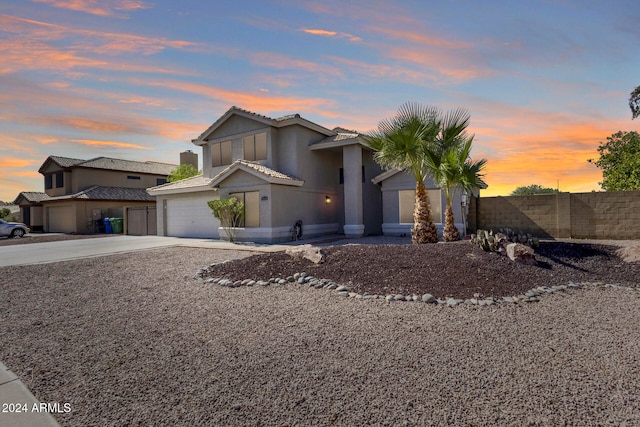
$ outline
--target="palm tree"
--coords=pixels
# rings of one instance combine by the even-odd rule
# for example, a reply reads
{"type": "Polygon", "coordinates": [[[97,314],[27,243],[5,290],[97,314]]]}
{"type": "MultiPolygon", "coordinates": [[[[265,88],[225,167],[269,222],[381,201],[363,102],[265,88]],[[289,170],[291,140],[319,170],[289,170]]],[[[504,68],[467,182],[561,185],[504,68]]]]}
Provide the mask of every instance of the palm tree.
{"type": "Polygon", "coordinates": [[[428,195],[424,182],[427,175],[425,160],[428,151],[435,149],[435,142],[440,132],[439,111],[434,107],[427,106],[423,107],[416,103],[404,103],[393,118],[382,120],[375,131],[365,137],[366,142],[376,151],[375,156],[376,161],[384,168],[397,168],[409,171],[414,177],[416,181],[416,189],[414,213],[414,225],[411,231],[413,244],[434,243],[438,241],[437,229],[433,221],[428,195]]]}
{"type": "Polygon", "coordinates": [[[482,179],[482,171],[487,163],[486,159],[474,161],[470,160],[470,153],[474,136],[467,136],[466,129],[470,120],[469,112],[460,108],[447,114],[441,121],[441,130],[435,144],[426,153],[425,162],[427,171],[432,175],[435,182],[440,186],[444,193],[446,202],[445,221],[442,238],[446,241],[454,241],[459,240],[460,236],[455,223],[452,205],[452,201],[460,188],[470,193],[473,189],[486,185],[482,179]]]}

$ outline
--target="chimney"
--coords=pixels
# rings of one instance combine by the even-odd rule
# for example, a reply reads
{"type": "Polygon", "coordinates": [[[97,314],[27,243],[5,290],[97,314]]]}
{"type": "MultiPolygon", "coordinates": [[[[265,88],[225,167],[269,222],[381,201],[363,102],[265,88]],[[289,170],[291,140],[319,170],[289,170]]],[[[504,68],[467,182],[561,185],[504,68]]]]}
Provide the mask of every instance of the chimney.
{"type": "Polygon", "coordinates": [[[198,168],[198,155],[190,150],[186,150],[185,152],[181,152],[180,155],[180,165],[185,164],[189,164],[193,165],[197,170],[198,168]]]}

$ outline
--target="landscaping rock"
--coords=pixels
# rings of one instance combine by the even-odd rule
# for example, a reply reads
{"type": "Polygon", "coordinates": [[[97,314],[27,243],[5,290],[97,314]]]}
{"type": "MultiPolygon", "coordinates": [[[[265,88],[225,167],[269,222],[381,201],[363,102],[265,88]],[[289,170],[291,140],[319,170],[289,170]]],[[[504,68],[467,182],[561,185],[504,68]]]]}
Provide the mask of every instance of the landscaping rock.
{"type": "Polygon", "coordinates": [[[522,264],[531,265],[536,265],[537,261],[535,257],[535,251],[531,247],[518,243],[511,243],[506,246],[506,251],[507,255],[511,260],[522,264]]]}
{"type": "Polygon", "coordinates": [[[433,295],[429,294],[424,294],[422,297],[422,301],[426,303],[434,303],[436,302],[436,298],[433,295]]]}
{"type": "Polygon", "coordinates": [[[324,263],[325,259],[325,253],[323,249],[308,244],[304,245],[298,246],[291,248],[286,248],[285,253],[294,258],[298,258],[301,257],[307,259],[316,264],[324,263]]]}

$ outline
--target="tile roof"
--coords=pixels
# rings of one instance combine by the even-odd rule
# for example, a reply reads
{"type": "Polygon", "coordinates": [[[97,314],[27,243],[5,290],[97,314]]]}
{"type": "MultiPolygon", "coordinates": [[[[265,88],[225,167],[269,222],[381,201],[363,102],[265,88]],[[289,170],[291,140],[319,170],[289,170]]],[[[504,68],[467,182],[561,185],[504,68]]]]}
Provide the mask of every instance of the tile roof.
{"type": "Polygon", "coordinates": [[[16,198],[14,202],[16,201],[21,197],[23,197],[26,201],[34,203],[37,203],[50,198],[46,193],[42,192],[21,192],[16,198]]]}
{"type": "Polygon", "coordinates": [[[62,168],[80,167],[122,171],[128,172],[153,174],[166,176],[170,174],[172,170],[179,166],[176,164],[172,164],[148,161],[144,162],[104,157],[98,157],[87,160],[56,156],[49,156],[38,171],[42,173],[43,168],[49,161],[53,161],[62,168]]]}
{"type": "Polygon", "coordinates": [[[71,158],[59,156],[49,156],[48,160],[49,159],[53,160],[55,162],[60,166],[65,168],[73,166],[79,163],[81,163],[85,161],[86,160],[81,159],[71,158]]]}
{"type": "Polygon", "coordinates": [[[254,162],[243,160],[237,160],[230,165],[215,176],[212,180],[211,186],[217,185],[234,172],[239,169],[244,170],[262,178],[269,182],[274,183],[299,186],[303,184],[303,181],[295,177],[290,176],[283,173],[254,162]]]}
{"type": "Polygon", "coordinates": [[[74,194],[54,197],[49,198],[45,201],[67,200],[71,199],[90,200],[107,200],[130,201],[147,201],[154,202],[155,198],[147,193],[146,189],[136,188],[93,186],[74,194]]]}
{"type": "Polygon", "coordinates": [[[196,176],[191,177],[181,180],[173,182],[166,183],[161,185],[149,188],[146,190],[151,194],[156,194],[169,193],[178,190],[192,189],[196,189],[200,187],[208,189],[213,179],[204,176],[201,174],[196,176]]]}
{"type": "Polygon", "coordinates": [[[287,115],[277,118],[273,118],[234,106],[233,106],[228,110],[194,140],[191,142],[202,141],[210,135],[213,131],[230,117],[234,113],[240,113],[241,115],[250,116],[267,125],[277,127],[287,126],[291,123],[283,123],[292,120],[296,120],[297,123],[317,131],[326,135],[331,135],[332,131],[322,126],[301,117],[300,114],[293,114],[287,115]]]}
{"type": "Polygon", "coordinates": [[[169,175],[178,165],[150,161],[144,162],[126,160],[104,157],[99,157],[82,162],[74,166],[81,167],[114,170],[132,172],[155,174],[164,175],[169,175]]]}

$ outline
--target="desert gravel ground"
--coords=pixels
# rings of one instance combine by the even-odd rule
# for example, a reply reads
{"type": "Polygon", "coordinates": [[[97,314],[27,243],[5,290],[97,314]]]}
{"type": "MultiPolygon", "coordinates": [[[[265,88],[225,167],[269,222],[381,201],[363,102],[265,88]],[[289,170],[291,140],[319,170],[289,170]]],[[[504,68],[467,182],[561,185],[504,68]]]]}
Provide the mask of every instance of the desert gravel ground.
{"type": "Polygon", "coordinates": [[[225,259],[246,257],[248,252],[182,248],[168,248],[38,266],[0,268],[0,358],[42,402],[70,402],[72,413],[54,415],[62,426],[159,425],[183,426],[436,425],[514,426],[533,425],[640,425],[640,292],[594,287],[553,295],[533,304],[451,308],[418,303],[390,303],[341,298],[334,292],[290,285],[265,287],[227,288],[192,280],[199,268],[225,259]]]}

